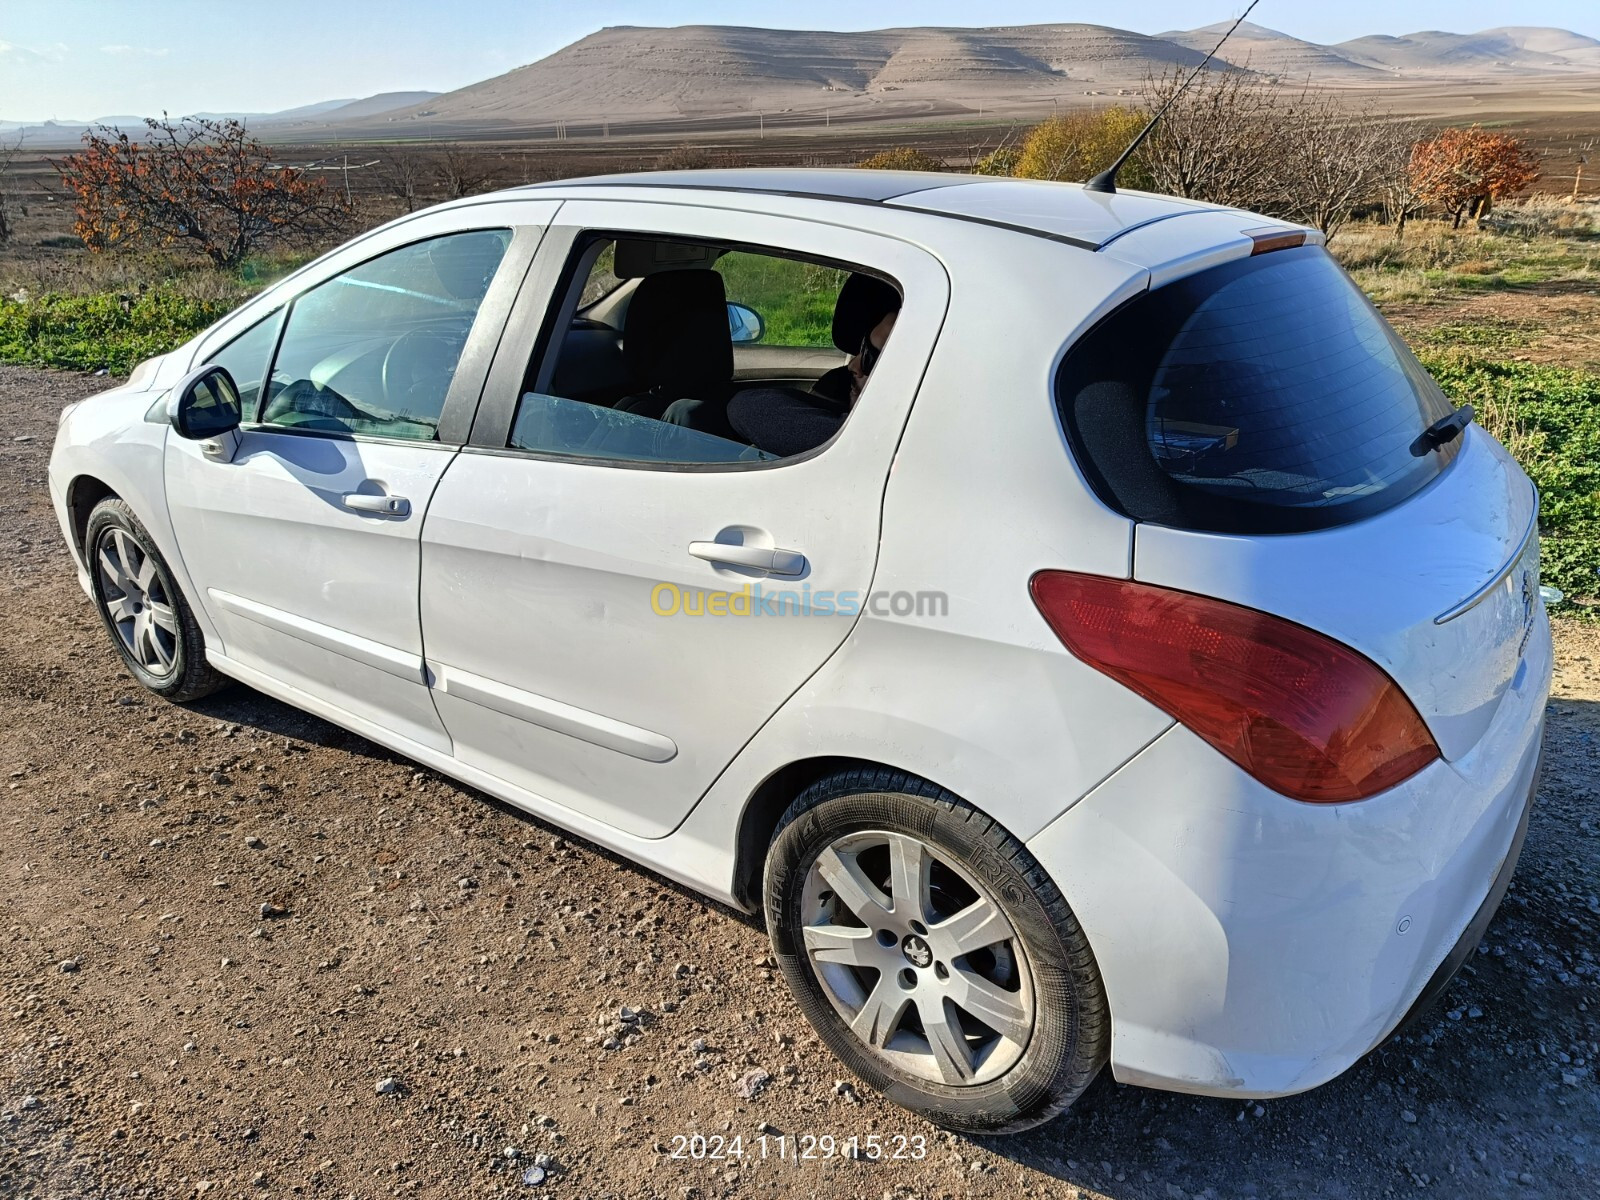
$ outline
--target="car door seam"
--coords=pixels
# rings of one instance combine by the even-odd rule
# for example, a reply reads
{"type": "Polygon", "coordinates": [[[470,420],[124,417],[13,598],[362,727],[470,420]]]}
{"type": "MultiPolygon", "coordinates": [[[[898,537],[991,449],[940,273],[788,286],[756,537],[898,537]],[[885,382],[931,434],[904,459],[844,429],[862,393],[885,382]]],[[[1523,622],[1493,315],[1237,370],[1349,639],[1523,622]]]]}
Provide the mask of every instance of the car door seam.
{"type": "MultiPolygon", "coordinates": [[[[895,462],[914,414],[917,399],[925,383],[934,356],[938,349],[953,297],[953,287],[948,268],[938,255],[922,247],[915,247],[937,265],[945,281],[944,305],[916,381],[888,463],[884,466],[878,500],[876,545],[865,592],[869,597],[877,580],[881,562],[886,502],[895,462]]],[[[806,686],[850,644],[862,619],[863,604],[848,629],[831,651],[818,662],[751,732],[716,773],[707,786],[682,815],[679,821],[661,837],[670,837],[681,829],[753,742],[787,707],[806,686]]],[[[740,804],[740,818],[743,814],[745,797],[740,804]]]]}

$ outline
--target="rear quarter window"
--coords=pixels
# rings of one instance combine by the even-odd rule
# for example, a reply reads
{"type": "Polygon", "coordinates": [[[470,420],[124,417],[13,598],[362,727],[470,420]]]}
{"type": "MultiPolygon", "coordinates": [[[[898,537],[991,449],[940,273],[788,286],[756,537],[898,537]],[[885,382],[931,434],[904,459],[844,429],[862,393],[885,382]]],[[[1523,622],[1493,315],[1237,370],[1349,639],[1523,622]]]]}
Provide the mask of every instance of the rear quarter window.
{"type": "Polygon", "coordinates": [[[1098,325],[1067,354],[1057,380],[1058,405],[1073,450],[1101,499],[1132,518],[1185,528],[1240,533],[1319,529],[1360,519],[1400,503],[1434,478],[1459,449],[1460,438],[1439,450],[1416,453],[1419,435],[1454,407],[1386,322],[1321,246],[1278,251],[1209,269],[1138,297],[1098,325]]]}

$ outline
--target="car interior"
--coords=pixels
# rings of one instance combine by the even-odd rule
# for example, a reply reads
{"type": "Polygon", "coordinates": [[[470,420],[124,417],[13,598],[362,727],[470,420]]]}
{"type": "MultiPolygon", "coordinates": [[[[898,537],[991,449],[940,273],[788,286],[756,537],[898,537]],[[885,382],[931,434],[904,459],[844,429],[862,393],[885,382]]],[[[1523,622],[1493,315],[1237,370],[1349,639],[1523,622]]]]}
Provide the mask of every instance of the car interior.
{"type": "Polygon", "coordinates": [[[479,307],[510,240],[509,231],[479,231],[440,237],[389,253],[311,290],[294,303],[275,360],[260,421],[285,427],[427,440],[433,437],[453,375],[479,307]]]}
{"type": "Polygon", "coordinates": [[[709,243],[596,235],[575,249],[568,285],[552,323],[563,331],[558,345],[532,363],[509,441],[516,448],[616,459],[691,463],[761,461],[778,457],[728,424],[727,403],[736,393],[752,389],[784,389],[789,395],[848,391],[839,377],[881,315],[871,307],[871,289],[887,286],[866,272],[766,250],[709,243]]]}

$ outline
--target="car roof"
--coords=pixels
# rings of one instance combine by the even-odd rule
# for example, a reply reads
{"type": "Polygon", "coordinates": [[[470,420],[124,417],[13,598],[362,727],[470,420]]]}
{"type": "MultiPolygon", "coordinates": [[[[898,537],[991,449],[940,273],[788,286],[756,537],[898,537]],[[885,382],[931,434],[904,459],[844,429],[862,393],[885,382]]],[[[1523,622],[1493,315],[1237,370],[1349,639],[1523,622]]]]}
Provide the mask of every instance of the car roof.
{"type": "Polygon", "coordinates": [[[529,185],[522,190],[577,189],[582,188],[677,189],[781,195],[845,203],[886,206],[1010,228],[1097,251],[1135,228],[1189,213],[1220,211],[1215,205],[1133,191],[1092,192],[1077,184],[959,174],[848,168],[743,168],[626,173],[576,178],[529,185]]]}

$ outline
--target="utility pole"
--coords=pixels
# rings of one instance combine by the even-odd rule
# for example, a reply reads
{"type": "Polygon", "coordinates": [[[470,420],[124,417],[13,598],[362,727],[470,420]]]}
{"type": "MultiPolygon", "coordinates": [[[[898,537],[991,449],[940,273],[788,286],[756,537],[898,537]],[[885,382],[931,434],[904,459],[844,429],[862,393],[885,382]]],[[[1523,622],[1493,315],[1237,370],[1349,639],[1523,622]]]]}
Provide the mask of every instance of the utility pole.
{"type": "Polygon", "coordinates": [[[343,155],[343,181],[346,204],[348,208],[352,203],[348,170],[349,172],[348,154],[343,155]]]}

